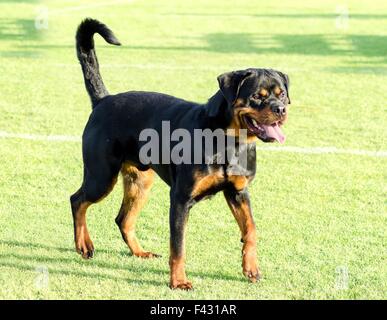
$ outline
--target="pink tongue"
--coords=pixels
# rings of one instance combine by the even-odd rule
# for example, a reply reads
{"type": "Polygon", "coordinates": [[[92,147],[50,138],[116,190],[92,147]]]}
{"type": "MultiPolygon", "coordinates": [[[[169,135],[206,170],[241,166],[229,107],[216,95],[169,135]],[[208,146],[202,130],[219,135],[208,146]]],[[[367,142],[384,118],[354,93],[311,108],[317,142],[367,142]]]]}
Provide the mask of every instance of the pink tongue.
{"type": "Polygon", "coordinates": [[[267,136],[276,140],[280,143],[282,143],[284,142],[286,138],[281,129],[276,123],[275,125],[271,126],[263,125],[263,127],[265,131],[267,136]]]}

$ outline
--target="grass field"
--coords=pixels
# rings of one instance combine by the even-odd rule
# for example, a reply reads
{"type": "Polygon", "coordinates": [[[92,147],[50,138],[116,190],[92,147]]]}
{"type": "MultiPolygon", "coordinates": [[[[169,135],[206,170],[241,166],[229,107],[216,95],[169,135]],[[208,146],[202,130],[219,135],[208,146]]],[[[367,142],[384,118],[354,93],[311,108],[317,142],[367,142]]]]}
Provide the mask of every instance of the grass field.
{"type": "Polygon", "coordinates": [[[123,1],[33,1],[1,0],[0,5],[0,146],[0,298],[23,299],[292,299],[385,299],[387,294],[386,231],[386,197],[387,5],[385,0],[363,1],[346,1],[350,20],[338,16],[343,9],[339,1],[300,1],[286,0],[274,3],[261,1],[161,1],[151,0],[123,1]],[[113,221],[121,204],[122,190],[120,182],[108,198],[91,209],[88,215],[89,229],[96,248],[95,259],[83,261],[74,251],[72,221],[68,198],[80,186],[82,175],[81,144],[75,141],[56,141],[34,140],[8,136],[14,134],[80,136],[90,113],[90,106],[74,51],[74,36],[77,25],[86,16],[99,19],[112,28],[122,43],[122,47],[110,47],[99,38],[95,40],[103,78],[110,91],[147,90],[163,92],[194,101],[206,101],[217,89],[216,76],[224,72],[253,66],[278,68],[290,75],[292,108],[285,130],[288,139],[285,146],[301,147],[306,152],[315,147],[336,147],[344,153],[311,153],[279,152],[263,149],[258,151],[258,174],[250,190],[259,239],[258,245],[260,266],[264,276],[257,285],[247,283],[241,273],[240,245],[238,228],[221,194],[197,205],[191,211],[187,240],[187,272],[195,287],[193,292],[172,291],[168,287],[168,187],[158,179],[151,196],[139,219],[138,234],[145,249],[162,254],[160,259],[143,261],[130,255],[113,221]],[[34,24],[38,8],[43,5],[49,9],[48,29],[37,29],[34,24]],[[372,153],[352,154],[344,150],[385,151],[378,156],[372,153]],[[49,282],[45,286],[39,270],[48,270],[49,282]]]}

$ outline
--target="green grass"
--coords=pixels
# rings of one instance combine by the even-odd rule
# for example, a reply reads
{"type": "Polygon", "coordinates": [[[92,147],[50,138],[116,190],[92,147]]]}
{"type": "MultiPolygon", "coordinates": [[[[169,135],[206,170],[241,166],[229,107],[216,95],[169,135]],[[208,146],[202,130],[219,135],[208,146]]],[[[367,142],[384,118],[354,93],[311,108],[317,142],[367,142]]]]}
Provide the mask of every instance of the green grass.
{"type": "MultiPolygon", "coordinates": [[[[386,298],[387,288],[386,247],[386,158],[346,155],[301,154],[258,151],[258,174],[250,190],[259,239],[259,262],[264,275],[263,280],[255,285],[247,283],[241,273],[239,231],[221,195],[197,205],[191,211],[187,239],[187,272],[195,287],[193,292],[172,291],[168,287],[168,187],[159,180],[155,182],[151,197],[139,220],[138,233],[144,248],[163,255],[160,259],[144,261],[130,256],[114,223],[121,202],[122,190],[120,183],[108,198],[90,209],[88,216],[90,233],[96,247],[96,257],[90,261],[84,261],[74,252],[72,222],[68,198],[80,185],[82,173],[81,146],[75,142],[46,142],[17,139],[0,139],[0,298],[25,299],[84,299],[88,298],[147,299],[365,299],[386,298]],[[49,287],[36,286],[39,267],[49,268],[49,287]],[[349,271],[348,289],[336,288],[341,265],[349,271]]],[[[252,66],[277,68],[290,75],[292,107],[286,129],[287,145],[303,147],[332,146],[347,149],[386,150],[387,14],[387,3],[381,0],[369,2],[349,1],[350,22],[347,31],[335,27],[337,1],[282,1],[274,4],[244,0],[235,5],[235,1],[144,1],[86,8],[87,1],[4,1],[0,2],[0,130],[14,133],[80,135],[90,112],[90,106],[74,51],[74,31],[83,17],[90,16],[101,20],[111,27],[124,46],[110,47],[97,38],[97,51],[104,80],[111,92],[131,90],[153,90],[196,101],[204,101],[217,90],[216,76],[223,72],[252,66]],[[48,30],[35,30],[34,23],[37,6],[46,4],[50,10],[48,30]]]]}

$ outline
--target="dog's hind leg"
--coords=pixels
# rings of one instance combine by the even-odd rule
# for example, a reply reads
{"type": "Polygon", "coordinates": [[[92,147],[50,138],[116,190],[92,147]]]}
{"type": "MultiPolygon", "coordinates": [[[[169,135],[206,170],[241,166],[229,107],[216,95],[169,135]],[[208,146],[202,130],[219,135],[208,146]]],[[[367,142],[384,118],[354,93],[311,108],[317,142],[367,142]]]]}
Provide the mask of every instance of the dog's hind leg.
{"type": "Polygon", "coordinates": [[[86,211],[90,205],[101,200],[109,194],[113,188],[117,180],[117,173],[112,175],[110,170],[101,171],[95,175],[91,175],[89,171],[85,169],[84,181],[80,189],[74,194],[70,198],[72,212],[74,225],[74,235],[76,250],[83,258],[88,259],[93,257],[94,253],[94,249],[93,242],[91,241],[86,222],[86,211]],[[105,175],[101,173],[105,171],[105,175]]]}
{"type": "Polygon", "coordinates": [[[154,171],[150,169],[146,171],[139,171],[136,167],[129,165],[124,165],[121,170],[123,178],[124,190],[124,195],[121,207],[118,215],[115,220],[120,229],[123,239],[128,246],[134,256],[145,258],[159,257],[158,255],[144,250],[141,246],[135,234],[135,227],[138,216],[147,199],[151,187],[153,183],[154,175],[154,171]]]}

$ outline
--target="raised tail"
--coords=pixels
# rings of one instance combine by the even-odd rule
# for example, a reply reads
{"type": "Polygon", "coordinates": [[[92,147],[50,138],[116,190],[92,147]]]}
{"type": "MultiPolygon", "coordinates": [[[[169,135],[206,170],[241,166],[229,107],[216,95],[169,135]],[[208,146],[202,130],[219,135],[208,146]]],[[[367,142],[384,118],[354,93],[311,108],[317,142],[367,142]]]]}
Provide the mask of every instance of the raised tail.
{"type": "Polygon", "coordinates": [[[93,34],[97,33],[100,34],[105,40],[107,42],[114,45],[120,45],[120,43],[112,32],[105,24],[93,19],[87,18],[78,27],[76,35],[76,45],[77,55],[81,65],[83,73],[86,88],[91,100],[93,109],[95,107],[99,100],[109,94],[104,84],[99,71],[99,65],[94,46],[93,34]]]}

